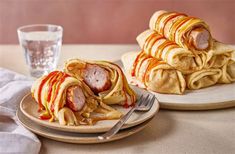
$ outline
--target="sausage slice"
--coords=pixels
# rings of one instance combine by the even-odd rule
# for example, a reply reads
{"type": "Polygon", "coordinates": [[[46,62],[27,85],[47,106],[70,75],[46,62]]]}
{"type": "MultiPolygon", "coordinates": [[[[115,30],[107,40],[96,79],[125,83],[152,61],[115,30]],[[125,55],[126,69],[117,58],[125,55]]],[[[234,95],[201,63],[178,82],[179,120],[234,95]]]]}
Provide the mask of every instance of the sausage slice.
{"type": "Polygon", "coordinates": [[[83,77],[85,82],[91,89],[95,94],[99,94],[97,93],[107,90],[111,87],[111,82],[110,77],[108,71],[107,71],[103,68],[97,65],[93,64],[87,64],[86,67],[83,72],[83,77]]]}
{"type": "Polygon", "coordinates": [[[74,111],[78,111],[82,109],[85,103],[85,96],[81,88],[82,87],[76,86],[72,86],[68,88],[66,97],[67,101],[66,104],[67,102],[68,107],[74,111]]]}
{"type": "Polygon", "coordinates": [[[193,30],[192,30],[190,34],[189,35],[189,41],[195,48],[196,49],[200,50],[204,50],[208,48],[209,47],[210,33],[204,28],[197,28],[193,30]]]}

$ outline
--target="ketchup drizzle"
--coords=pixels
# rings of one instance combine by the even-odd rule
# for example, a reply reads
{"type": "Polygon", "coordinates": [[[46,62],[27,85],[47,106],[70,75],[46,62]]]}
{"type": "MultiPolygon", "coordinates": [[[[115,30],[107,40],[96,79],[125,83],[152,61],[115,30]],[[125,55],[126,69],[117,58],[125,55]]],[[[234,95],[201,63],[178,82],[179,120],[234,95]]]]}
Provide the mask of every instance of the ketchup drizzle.
{"type": "Polygon", "coordinates": [[[141,58],[142,54],[138,54],[133,64],[133,67],[131,72],[131,76],[134,77],[136,75],[135,71],[136,73],[136,69],[139,59],[141,58]]]}
{"type": "MultiPolygon", "coordinates": [[[[157,18],[157,19],[155,23],[155,24],[154,28],[155,26],[155,30],[157,30],[157,24],[158,26],[160,22],[163,17],[172,13],[173,12],[167,12],[162,14],[157,18]]],[[[160,26],[159,29],[161,26],[160,24],[160,26]]]]}
{"type": "Polygon", "coordinates": [[[58,71],[54,71],[50,73],[41,81],[41,82],[39,86],[38,93],[38,98],[39,110],[38,111],[44,110],[42,109],[45,107],[43,107],[41,99],[41,95],[43,86],[44,86],[48,79],[49,79],[55,75],[57,72],[58,74],[58,71]]]}
{"type": "Polygon", "coordinates": [[[161,55],[162,57],[162,53],[164,49],[168,46],[173,45],[177,44],[176,43],[171,41],[166,40],[165,42],[161,44],[158,48],[158,51],[156,56],[156,58],[158,54],[160,59],[161,55]]]}
{"type": "Polygon", "coordinates": [[[47,102],[50,102],[52,93],[52,90],[53,86],[62,74],[60,71],[59,73],[58,73],[51,78],[48,83],[49,89],[48,88],[48,93],[47,102]]]}
{"type": "MultiPolygon", "coordinates": [[[[155,41],[152,43],[154,44],[158,41],[164,38],[165,37],[159,34],[155,41]]],[[[152,55],[152,51],[151,53],[149,55],[154,56],[156,55],[153,55],[152,55]]],[[[155,54],[156,54],[157,51],[155,51],[155,54]]],[[[152,50],[152,46],[151,49],[152,50]]],[[[156,57],[156,58],[157,58],[158,57],[156,57]]]]}
{"type": "Polygon", "coordinates": [[[166,18],[163,22],[162,26],[160,28],[160,32],[163,36],[164,35],[164,31],[165,27],[170,20],[182,15],[183,16],[188,16],[186,14],[180,13],[175,13],[177,14],[173,14],[166,18]]]}
{"type": "Polygon", "coordinates": [[[150,71],[155,67],[161,64],[165,64],[165,62],[163,61],[159,61],[154,59],[151,65],[150,64],[146,71],[145,78],[145,86],[146,84],[149,80],[150,71]]]}
{"type": "Polygon", "coordinates": [[[64,73],[62,77],[60,79],[57,86],[56,87],[55,94],[52,100],[52,103],[50,109],[53,113],[54,110],[54,103],[60,89],[61,84],[62,84],[67,77],[69,77],[69,75],[65,73],[64,73]]]}
{"type": "Polygon", "coordinates": [[[183,24],[192,19],[193,18],[188,17],[184,19],[179,23],[178,24],[175,29],[173,35],[173,41],[177,40],[176,39],[176,32],[183,24]]]}

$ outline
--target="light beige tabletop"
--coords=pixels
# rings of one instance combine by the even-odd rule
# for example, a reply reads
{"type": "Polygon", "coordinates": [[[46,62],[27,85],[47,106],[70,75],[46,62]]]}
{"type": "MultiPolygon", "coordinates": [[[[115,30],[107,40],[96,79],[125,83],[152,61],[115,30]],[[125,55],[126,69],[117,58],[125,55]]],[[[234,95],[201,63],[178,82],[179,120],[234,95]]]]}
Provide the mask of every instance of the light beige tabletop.
{"type": "MultiPolygon", "coordinates": [[[[95,153],[110,154],[122,154],[127,153],[142,154],[155,153],[160,154],[162,153],[171,154],[230,154],[235,153],[235,108],[218,110],[208,111],[177,111],[161,110],[144,130],[132,136],[118,141],[102,144],[84,145],[70,144],[54,141],[43,137],[39,137],[42,143],[42,145],[40,153],[62,154],[69,153],[78,153],[91,154],[95,153]]],[[[63,66],[63,61],[69,58],[74,58],[76,57],[94,59],[102,59],[114,61],[118,60],[123,53],[128,51],[139,50],[138,46],[134,45],[64,45],[62,49],[61,58],[60,57],[59,67],[63,66]]],[[[0,66],[27,75],[27,67],[24,60],[23,52],[19,46],[15,45],[0,45],[0,66]]]]}

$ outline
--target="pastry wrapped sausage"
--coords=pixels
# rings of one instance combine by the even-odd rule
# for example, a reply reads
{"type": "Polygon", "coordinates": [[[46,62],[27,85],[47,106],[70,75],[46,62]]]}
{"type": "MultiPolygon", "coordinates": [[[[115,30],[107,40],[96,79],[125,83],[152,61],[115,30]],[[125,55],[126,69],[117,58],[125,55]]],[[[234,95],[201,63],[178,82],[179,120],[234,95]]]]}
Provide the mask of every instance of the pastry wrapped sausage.
{"type": "Polygon", "coordinates": [[[186,48],[192,51],[196,52],[204,50],[207,51],[211,49],[213,44],[212,37],[210,33],[209,27],[205,22],[198,18],[192,17],[187,16],[186,14],[161,10],[154,13],[150,20],[149,26],[150,28],[151,29],[156,31],[167,38],[168,39],[175,42],[180,46],[184,48],[186,48]]]}
{"type": "Polygon", "coordinates": [[[151,57],[147,55],[143,52],[138,53],[136,52],[129,52],[131,53],[127,53],[122,56],[122,61],[124,65],[124,67],[128,74],[130,74],[133,78],[135,81],[136,79],[143,85],[139,85],[151,91],[161,93],[178,94],[182,94],[185,90],[186,84],[183,76],[181,72],[176,70],[172,67],[163,61],[160,61],[153,57],[151,57]]]}
{"type": "Polygon", "coordinates": [[[187,88],[190,89],[199,89],[211,86],[217,83],[220,78],[222,74],[222,73],[221,69],[216,69],[210,68],[212,69],[203,69],[201,70],[188,75],[186,77],[187,88]]]}
{"type": "Polygon", "coordinates": [[[48,119],[52,121],[58,120],[61,125],[71,125],[90,124],[94,124],[96,121],[108,119],[119,119],[122,113],[98,101],[98,100],[94,94],[89,88],[86,84],[75,78],[63,72],[59,71],[54,71],[49,74],[38,79],[33,84],[31,89],[32,95],[35,100],[39,106],[39,110],[41,113],[39,118],[44,119],[42,120],[48,119]],[[98,113],[101,115],[93,115],[93,113],[98,113]]]}
{"type": "Polygon", "coordinates": [[[129,86],[125,77],[121,69],[118,65],[105,61],[89,61],[77,59],[73,59],[68,61],[65,63],[65,69],[64,67],[65,72],[85,82],[103,103],[110,104],[118,104],[122,105],[129,106],[134,104],[136,100],[136,96],[134,92],[129,86]]]}
{"type": "Polygon", "coordinates": [[[137,36],[137,41],[141,48],[145,53],[158,59],[164,61],[170,65],[178,70],[179,70],[185,74],[194,72],[198,70],[202,69],[206,59],[200,55],[195,55],[190,51],[181,47],[174,42],[167,40],[166,38],[155,31],[151,30],[147,30],[137,36]]]}

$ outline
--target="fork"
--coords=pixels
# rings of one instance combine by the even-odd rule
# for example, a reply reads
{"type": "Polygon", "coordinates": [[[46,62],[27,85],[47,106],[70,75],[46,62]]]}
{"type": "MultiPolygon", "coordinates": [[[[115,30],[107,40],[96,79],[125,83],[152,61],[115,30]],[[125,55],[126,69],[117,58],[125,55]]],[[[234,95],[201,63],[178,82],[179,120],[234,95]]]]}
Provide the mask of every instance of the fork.
{"type": "Polygon", "coordinates": [[[129,109],[131,110],[123,116],[111,129],[102,135],[98,136],[98,139],[101,140],[105,140],[109,139],[118,132],[125,123],[127,121],[134,111],[149,111],[151,108],[155,100],[155,96],[151,94],[148,94],[145,98],[142,94],[141,96],[133,108],[129,109]],[[151,95],[153,96],[150,96],[151,95]]]}

